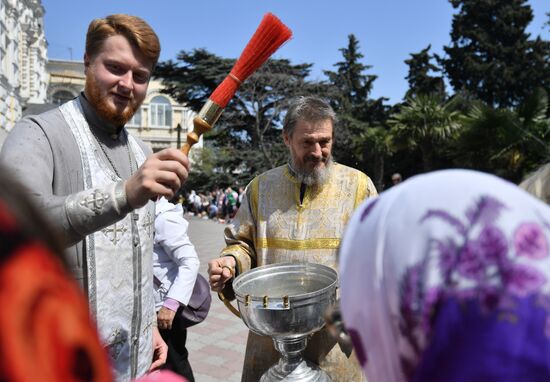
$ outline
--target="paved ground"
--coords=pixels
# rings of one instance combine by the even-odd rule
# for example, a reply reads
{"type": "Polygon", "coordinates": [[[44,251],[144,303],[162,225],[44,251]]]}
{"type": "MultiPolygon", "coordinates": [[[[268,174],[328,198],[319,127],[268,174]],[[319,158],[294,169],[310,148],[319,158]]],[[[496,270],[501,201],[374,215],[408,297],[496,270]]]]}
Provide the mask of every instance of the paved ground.
{"type": "MultiPolygon", "coordinates": [[[[211,310],[204,322],[193,327],[188,330],[187,345],[189,352],[189,359],[197,382],[218,382],[222,381],[235,382],[240,382],[246,341],[248,330],[242,321],[231,313],[218,298],[217,294],[213,293],[211,310]]],[[[189,223],[189,235],[197,250],[201,262],[200,273],[207,278],[207,262],[211,259],[217,257],[224,246],[223,233],[224,225],[212,221],[186,216],[189,223]]]]}

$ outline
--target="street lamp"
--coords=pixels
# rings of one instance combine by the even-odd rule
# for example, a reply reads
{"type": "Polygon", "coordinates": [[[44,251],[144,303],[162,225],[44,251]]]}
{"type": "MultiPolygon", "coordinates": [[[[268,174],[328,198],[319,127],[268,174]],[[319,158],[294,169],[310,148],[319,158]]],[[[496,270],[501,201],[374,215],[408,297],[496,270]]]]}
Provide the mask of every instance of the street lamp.
{"type": "Polygon", "coordinates": [[[179,122],[176,127],[177,135],[177,148],[179,149],[181,146],[181,125],[179,122]]]}

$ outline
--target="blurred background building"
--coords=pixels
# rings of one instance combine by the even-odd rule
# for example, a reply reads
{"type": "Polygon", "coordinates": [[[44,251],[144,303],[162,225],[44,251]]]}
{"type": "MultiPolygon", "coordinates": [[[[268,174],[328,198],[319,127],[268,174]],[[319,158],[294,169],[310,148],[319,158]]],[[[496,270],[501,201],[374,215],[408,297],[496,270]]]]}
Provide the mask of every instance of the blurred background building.
{"type": "Polygon", "coordinates": [[[45,37],[43,23],[44,9],[39,0],[0,0],[0,147],[7,134],[21,117],[25,106],[29,103],[35,103],[40,104],[45,102],[48,83],[46,68],[47,56],[47,45],[45,37]]]}

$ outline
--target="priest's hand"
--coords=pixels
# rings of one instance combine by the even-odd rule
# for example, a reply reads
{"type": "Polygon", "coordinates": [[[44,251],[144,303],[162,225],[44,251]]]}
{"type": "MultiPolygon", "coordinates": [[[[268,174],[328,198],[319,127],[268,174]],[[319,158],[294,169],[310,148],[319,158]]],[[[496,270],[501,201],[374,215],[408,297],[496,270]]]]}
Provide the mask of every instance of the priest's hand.
{"type": "Polygon", "coordinates": [[[157,327],[153,327],[153,358],[152,363],[148,371],[153,371],[163,366],[166,362],[168,351],[168,347],[162,338],[159,331],[157,327]]]}
{"type": "Polygon", "coordinates": [[[231,279],[234,275],[234,271],[236,263],[235,258],[231,256],[226,256],[218,258],[209,261],[208,265],[209,281],[212,291],[221,292],[224,287],[226,282],[231,279]]]}
{"type": "Polygon", "coordinates": [[[179,150],[174,148],[168,148],[151,155],[129,179],[125,182],[125,188],[127,200],[130,206],[135,209],[142,207],[151,199],[155,199],[160,196],[165,196],[169,201],[187,180],[189,167],[189,161],[186,155],[179,150]]]}
{"type": "Polygon", "coordinates": [[[160,329],[166,330],[170,330],[172,327],[172,325],[176,312],[163,306],[164,307],[161,307],[157,315],[158,327],[160,329]]]}

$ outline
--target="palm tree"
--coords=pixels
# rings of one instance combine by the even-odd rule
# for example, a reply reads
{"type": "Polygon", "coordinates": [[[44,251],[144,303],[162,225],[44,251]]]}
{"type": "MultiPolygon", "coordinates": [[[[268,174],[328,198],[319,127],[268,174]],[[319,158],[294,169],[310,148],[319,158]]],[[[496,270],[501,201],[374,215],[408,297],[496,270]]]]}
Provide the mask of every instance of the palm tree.
{"type": "Polygon", "coordinates": [[[391,144],[389,130],[380,125],[375,127],[366,127],[362,133],[355,139],[356,143],[355,147],[359,148],[364,163],[372,163],[372,179],[378,191],[384,190],[385,160],[393,154],[393,148],[391,144]]]}
{"type": "Polygon", "coordinates": [[[468,167],[491,172],[513,181],[520,181],[525,174],[544,163],[550,160],[550,147],[547,143],[550,137],[550,120],[547,116],[549,103],[547,94],[543,89],[537,89],[518,109],[495,109],[482,103],[474,104],[471,109],[462,120],[464,127],[463,133],[457,147],[457,159],[468,167]]]}
{"type": "Polygon", "coordinates": [[[424,171],[431,171],[434,167],[433,163],[434,155],[434,146],[442,143],[456,136],[461,126],[459,122],[460,112],[455,109],[454,98],[445,103],[441,96],[436,94],[420,94],[413,98],[408,98],[399,112],[391,116],[388,122],[391,127],[390,133],[392,144],[396,150],[407,148],[417,148],[421,151],[424,171]]]}

